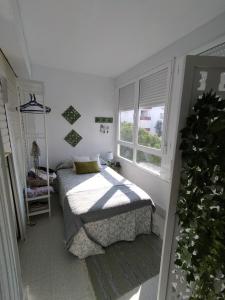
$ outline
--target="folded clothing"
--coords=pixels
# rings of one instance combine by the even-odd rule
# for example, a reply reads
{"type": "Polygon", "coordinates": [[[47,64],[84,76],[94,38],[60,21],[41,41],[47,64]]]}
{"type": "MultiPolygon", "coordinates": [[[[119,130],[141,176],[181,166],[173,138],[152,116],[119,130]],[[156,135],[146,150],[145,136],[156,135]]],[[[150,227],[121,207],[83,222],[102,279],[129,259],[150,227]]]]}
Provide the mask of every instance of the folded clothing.
{"type": "MultiPolygon", "coordinates": [[[[47,172],[47,168],[45,167],[40,166],[36,168],[39,170],[41,170],[45,172],[46,174],[47,172]]],[[[56,170],[54,170],[50,168],[49,167],[48,171],[50,175],[56,172],[54,171],[56,170]]]]}
{"type": "Polygon", "coordinates": [[[51,186],[47,187],[49,186],[43,186],[41,187],[35,187],[31,189],[32,188],[28,188],[30,187],[24,189],[25,195],[26,193],[29,198],[32,198],[40,196],[47,195],[48,193],[48,191],[53,193],[54,191],[53,187],[51,186]]]}
{"type": "Polygon", "coordinates": [[[47,181],[42,179],[43,178],[37,177],[39,176],[34,177],[28,176],[27,179],[27,186],[31,188],[36,187],[48,186],[47,185],[47,181]]]}
{"type": "MultiPolygon", "coordinates": [[[[48,176],[47,172],[39,168],[37,172],[38,172],[38,175],[37,176],[42,179],[47,181],[48,176]]],[[[50,183],[54,181],[53,180],[57,177],[55,172],[51,173],[49,173],[49,179],[50,183]]],[[[29,174],[30,172],[35,173],[35,169],[33,167],[30,171],[29,174]]]]}

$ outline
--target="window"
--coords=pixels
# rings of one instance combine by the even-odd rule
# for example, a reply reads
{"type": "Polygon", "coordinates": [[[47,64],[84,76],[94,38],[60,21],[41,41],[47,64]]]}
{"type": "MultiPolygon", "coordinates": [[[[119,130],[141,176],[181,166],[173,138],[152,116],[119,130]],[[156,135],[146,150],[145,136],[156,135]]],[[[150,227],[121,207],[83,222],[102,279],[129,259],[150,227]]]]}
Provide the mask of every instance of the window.
{"type": "Polygon", "coordinates": [[[169,95],[170,65],[159,67],[156,71],[151,72],[151,74],[133,83],[119,89],[119,123],[118,146],[118,155],[121,157],[131,161],[138,166],[148,169],[159,174],[161,169],[163,160],[163,149],[166,142],[166,134],[165,130],[166,124],[166,114],[169,95]]]}
{"type": "Polygon", "coordinates": [[[162,139],[163,124],[163,120],[164,119],[160,118],[160,114],[164,113],[164,110],[165,106],[157,106],[155,107],[150,107],[149,109],[145,109],[144,111],[147,115],[148,113],[148,118],[143,119],[143,109],[140,108],[139,111],[138,133],[138,144],[144,146],[159,149],[161,149],[162,139]]]}
{"type": "Polygon", "coordinates": [[[128,110],[126,111],[121,111],[120,114],[120,140],[123,141],[132,142],[133,140],[134,122],[134,110],[128,110]]]}
{"type": "Polygon", "coordinates": [[[133,83],[124,87],[119,90],[119,141],[120,141],[118,149],[118,154],[122,157],[132,161],[133,159],[133,154],[134,132],[134,99],[135,87],[134,83],[133,83]]]}
{"type": "Polygon", "coordinates": [[[155,155],[149,154],[145,152],[138,150],[137,153],[137,163],[141,166],[145,168],[149,168],[159,172],[160,171],[161,163],[161,157],[155,155]]]}
{"type": "Polygon", "coordinates": [[[133,149],[129,147],[121,145],[119,145],[119,155],[122,157],[127,159],[131,161],[133,160],[133,149]]]}

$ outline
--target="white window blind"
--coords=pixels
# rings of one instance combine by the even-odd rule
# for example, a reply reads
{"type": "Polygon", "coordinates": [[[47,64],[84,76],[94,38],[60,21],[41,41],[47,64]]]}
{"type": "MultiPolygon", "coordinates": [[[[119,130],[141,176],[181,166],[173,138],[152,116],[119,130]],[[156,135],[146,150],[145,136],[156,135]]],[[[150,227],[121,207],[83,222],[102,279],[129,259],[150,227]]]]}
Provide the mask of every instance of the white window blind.
{"type": "Polygon", "coordinates": [[[132,83],[128,85],[119,89],[119,110],[121,111],[128,110],[132,110],[134,109],[134,105],[135,89],[135,85],[136,84],[132,83]]]}
{"type": "Polygon", "coordinates": [[[8,126],[6,113],[5,106],[5,93],[3,90],[3,86],[2,79],[0,79],[0,129],[3,142],[4,151],[5,153],[10,152],[11,152],[11,146],[10,142],[9,131],[8,126]]]}
{"type": "Polygon", "coordinates": [[[158,70],[151,74],[139,80],[139,107],[148,108],[153,106],[157,106],[167,102],[168,98],[169,88],[169,67],[164,66],[162,69],[158,70]]]}

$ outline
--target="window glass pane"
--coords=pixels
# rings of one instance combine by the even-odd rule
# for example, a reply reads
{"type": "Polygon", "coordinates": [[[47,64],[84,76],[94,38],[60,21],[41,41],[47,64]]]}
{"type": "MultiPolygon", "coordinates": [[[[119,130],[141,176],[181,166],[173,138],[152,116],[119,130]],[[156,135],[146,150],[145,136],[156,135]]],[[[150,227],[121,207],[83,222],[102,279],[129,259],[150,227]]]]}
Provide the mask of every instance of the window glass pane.
{"type": "Polygon", "coordinates": [[[138,143],[141,145],[158,149],[161,149],[162,132],[163,128],[164,112],[165,106],[154,106],[156,107],[143,108],[139,108],[139,120],[138,125],[139,123],[138,134],[138,143]]]}
{"type": "Polygon", "coordinates": [[[120,156],[125,158],[129,160],[133,160],[133,149],[122,145],[119,145],[119,154],[120,156]]]}
{"type": "Polygon", "coordinates": [[[120,140],[130,142],[134,141],[133,140],[133,135],[134,117],[134,110],[129,110],[125,111],[121,111],[120,114],[120,140]]]}
{"type": "Polygon", "coordinates": [[[160,171],[161,163],[161,157],[154,155],[146,153],[142,151],[138,150],[137,153],[137,157],[136,159],[138,164],[143,167],[153,170],[157,171],[158,172],[160,171]]]}

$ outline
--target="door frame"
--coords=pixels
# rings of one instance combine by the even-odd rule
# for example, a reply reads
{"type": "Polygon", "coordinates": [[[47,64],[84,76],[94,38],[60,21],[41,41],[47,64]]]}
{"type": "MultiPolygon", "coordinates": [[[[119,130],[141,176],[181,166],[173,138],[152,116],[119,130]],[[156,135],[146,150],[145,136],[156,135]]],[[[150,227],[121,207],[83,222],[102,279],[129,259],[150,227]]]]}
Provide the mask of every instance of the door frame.
{"type": "Polygon", "coordinates": [[[13,153],[10,153],[7,158],[8,158],[8,162],[10,175],[11,179],[12,186],[11,187],[14,194],[15,200],[14,198],[15,210],[16,216],[18,224],[19,229],[18,227],[20,238],[21,240],[25,240],[25,230],[24,225],[22,219],[21,208],[19,203],[20,201],[18,190],[15,167],[13,153]]]}
{"type": "Polygon", "coordinates": [[[0,136],[0,199],[0,267],[0,298],[7,300],[20,300],[24,299],[23,287],[22,280],[20,264],[18,248],[15,229],[13,221],[12,206],[11,208],[10,194],[6,170],[5,159],[2,140],[1,135],[0,136]]]}
{"type": "Polygon", "coordinates": [[[176,59],[174,70],[174,76],[173,80],[174,84],[173,91],[173,100],[178,106],[177,112],[179,116],[177,120],[176,128],[174,128],[177,138],[175,139],[176,145],[172,154],[171,163],[171,178],[169,188],[169,205],[166,214],[166,218],[164,228],[164,232],[162,249],[159,279],[157,296],[157,300],[165,300],[166,298],[168,282],[171,256],[173,239],[175,225],[175,221],[176,205],[177,201],[176,197],[173,197],[175,185],[174,184],[173,178],[179,179],[179,174],[175,166],[175,161],[177,149],[178,141],[179,126],[179,122],[183,108],[182,105],[182,94],[184,78],[184,74],[186,61],[186,56],[176,59]]]}
{"type": "Polygon", "coordinates": [[[180,81],[180,87],[177,89],[175,97],[180,99],[180,104],[179,115],[176,133],[177,137],[176,142],[175,152],[173,153],[172,172],[170,187],[170,194],[169,207],[167,212],[165,226],[163,244],[158,290],[157,300],[163,300],[168,299],[169,286],[170,268],[173,258],[173,245],[177,221],[176,214],[177,201],[178,197],[180,181],[181,159],[181,153],[179,149],[181,140],[180,131],[185,125],[188,116],[195,99],[193,99],[194,93],[193,83],[195,74],[194,69],[198,67],[220,68],[225,69],[224,57],[215,57],[205,56],[189,55],[179,60],[177,65],[176,72],[181,72],[178,77],[180,81]],[[209,63],[210,58],[214,61],[209,63]]]}
{"type": "Polygon", "coordinates": [[[10,121],[11,116],[9,116],[10,111],[6,103],[6,114],[10,140],[11,146],[11,152],[8,156],[9,160],[9,166],[10,170],[12,173],[12,185],[13,183],[12,189],[14,190],[15,194],[15,206],[18,218],[18,222],[20,233],[20,239],[25,241],[26,237],[26,226],[25,209],[25,205],[22,206],[22,203],[24,203],[24,200],[23,193],[21,185],[19,181],[18,159],[17,158],[15,144],[17,141],[13,133],[13,129],[12,125],[10,121]]]}

